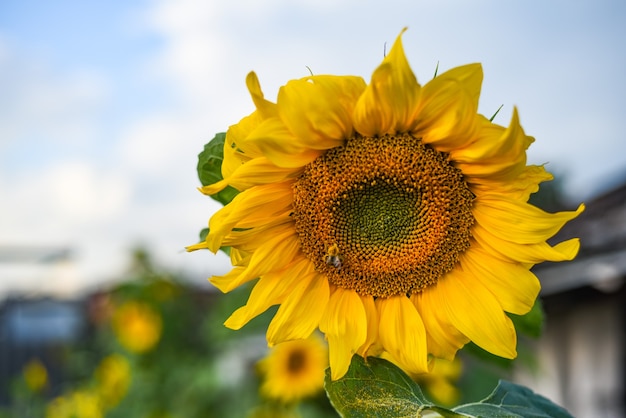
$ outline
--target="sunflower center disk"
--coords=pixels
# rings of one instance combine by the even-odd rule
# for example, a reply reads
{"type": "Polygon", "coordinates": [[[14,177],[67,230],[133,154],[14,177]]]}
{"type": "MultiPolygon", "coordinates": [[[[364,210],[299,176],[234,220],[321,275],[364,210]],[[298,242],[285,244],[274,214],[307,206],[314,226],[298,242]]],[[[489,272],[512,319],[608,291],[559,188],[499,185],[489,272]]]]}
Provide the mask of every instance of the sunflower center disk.
{"type": "Polygon", "coordinates": [[[470,230],[473,223],[472,208],[473,196],[459,170],[450,164],[446,154],[434,150],[408,134],[375,138],[357,136],[348,140],[344,146],[331,149],[306,167],[294,186],[294,218],[304,254],[313,262],[317,270],[324,273],[333,284],[366,295],[381,297],[419,292],[453,269],[461,253],[469,248],[470,230]]]}
{"type": "Polygon", "coordinates": [[[305,367],[307,358],[305,353],[300,350],[295,350],[289,354],[289,356],[287,364],[287,368],[290,374],[295,375],[301,372],[305,367]]]}

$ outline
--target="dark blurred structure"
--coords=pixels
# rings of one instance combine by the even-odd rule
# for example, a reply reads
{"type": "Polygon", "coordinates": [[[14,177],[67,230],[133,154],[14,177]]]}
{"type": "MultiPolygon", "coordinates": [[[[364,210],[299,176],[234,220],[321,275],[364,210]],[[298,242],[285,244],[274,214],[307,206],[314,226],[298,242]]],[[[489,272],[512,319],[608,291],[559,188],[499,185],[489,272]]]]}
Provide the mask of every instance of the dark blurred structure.
{"type": "MultiPolygon", "coordinates": [[[[0,305],[0,404],[5,405],[11,400],[12,385],[21,374],[25,365],[34,359],[43,363],[47,369],[49,382],[49,395],[54,394],[60,390],[58,383],[62,380],[60,365],[67,346],[79,339],[84,329],[85,321],[83,302],[54,299],[50,297],[19,297],[3,295],[3,299],[0,305]]],[[[71,260],[72,254],[69,249],[60,247],[12,245],[0,245],[0,263],[7,265],[53,265],[71,260]]]]}
{"type": "Polygon", "coordinates": [[[586,203],[586,210],[576,219],[568,223],[555,238],[555,242],[574,237],[581,237],[581,251],[574,261],[562,263],[542,263],[533,270],[542,282],[542,298],[546,315],[546,322],[543,337],[534,344],[538,368],[533,372],[520,371],[516,379],[565,407],[576,417],[626,417],[626,206],[626,182],[586,203]]]}
{"type": "Polygon", "coordinates": [[[11,399],[11,384],[21,373],[26,364],[33,360],[41,361],[46,367],[48,374],[49,395],[57,395],[61,389],[60,384],[63,379],[63,372],[61,367],[67,354],[67,347],[80,339],[85,329],[85,317],[83,304],[75,301],[64,301],[47,298],[31,299],[10,298],[4,301],[0,307],[0,404],[7,405],[11,399]]]}

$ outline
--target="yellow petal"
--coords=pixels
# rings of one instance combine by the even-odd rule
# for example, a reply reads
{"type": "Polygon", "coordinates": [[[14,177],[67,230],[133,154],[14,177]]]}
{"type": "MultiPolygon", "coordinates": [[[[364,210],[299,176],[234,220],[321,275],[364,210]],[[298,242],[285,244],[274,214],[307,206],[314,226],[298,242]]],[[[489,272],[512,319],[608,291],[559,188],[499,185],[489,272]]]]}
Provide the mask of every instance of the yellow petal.
{"type": "Polygon", "coordinates": [[[309,163],[322,154],[321,150],[312,149],[302,144],[289,130],[283,121],[278,117],[273,117],[265,120],[250,133],[245,142],[247,144],[252,144],[259,149],[266,158],[278,167],[289,168],[299,168],[309,163]]]}
{"type": "Polygon", "coordinates": [[[277,312],[267,328],[267,339],[270,346],[289,340],[308,338],[318,326],[328,303],[329,295],[329,285],[326,276],[313,272],[307,275],[302,276],[281,304],[277,312]]]}
{"type": "Polygon", "coordinates": [[[266,234],[263,245],[261,245],[253,252],[248,265],[242,273],[235,279],[231,280],[227,292],[251,280],[273,271],[282,269],[297,258],[301,257],[300,242],[295,230],[291,229],[287,229],[283,234],[272,235],[266,234]]]}
{"type": "Polygon", "coordinates": [[[294,222],[293,217],[288,215],[280,215],[259,227],[244,229],[234,229],[222,239],[221,245],[225,247],[235,247],[237,250],[252,253],[265,244],[267,236],[288,235],[294,232],[294,222]]]}
{"type": "Polygon", "coordinates": [[[210,283],[212,284],[224,293],[227,293],[235,287],[230,284],[235,280],[245,271],[245,267],[235,267],[230,271],[226,274],[221,276],[214,276],[209,279],[210,283]]]}
{"type": "Polygon", "coordinates": [[[227,320],[224,325],[229,328],[237,330],[241,328],[252,319],[264,312],[270,307],[281,303],[297,284],[303,275],[311,273],[311,263],[307,260],[303,258],[294,262],[282,270],[270,273],[262,276],[253,288],[246,304],[235,311],[227,320]]]}
{"type": "Polygon", "coordinates": [[[428,371],[428,352],[426,342],[426,331],[421,317],[415,307],[406,296],[401,295],[384,298],[377,298],[376,303],[379,314],[379,337],[384,348],[403,368],[411,373],[424,373],[428,371]]]}
{"type": "Polygon", "coordinates": [[[526,314],[532,307],[539,293],[541,286],[536,276],[525,267],[517,263],[506,262],[490,255],[485,251],[475,245],[460,258],[460,263],[464,271],[468,273],[468,276],[478,281],[493,294],[500,304],[504,311],[519,315],[526,314]]]}
{"type": "Polygon", "coordinates": [[[492,234],[479,224],[475,224],[472,229],[472,233],[477,242],[491,254],[498,256],[503,260],[530,264],[535,264],[547,261],[566,261],[571,260],[577,255],[580,245],[579,238],[571,239],[560,243],[554,246],[551,246],[545,242],[541,242],[534,244],[517,244],[500,238],[492,234]]]}
{"type": "Polygon", "coordinates": [[[580,205],[576,211],[566,211],[550,214],[530,204],[509,199],[505,197],[492,194],[482,196],[475,199],[473,213],[476,222],[494,235],[502,239],[519,244],[532,244],[544,241],[556,234],[563,226],[567,222],[578,216],[584,209],[584,205],[580,205]]]}
{"type": "Polygon", "coordinates": [[[543,182],[552,180],[554,176],[545,170],[544,166],[529,165],[531,166],[525,166],[521,173],[512,181],[502,181],[488,177],[468,177],[466,178],[473,193],[478,197],[487,194],[494,194],[505,195],[509,198],[514,200],[526,202],[531,194],[539,191],[539,184],[543,182]]]}
{"type": "Polygon", "coordinates": [[[443,303],[442,299],[443,295],[437,286],[431,286],[418,293],[413,294],[410,299],[416,308],[422,319],[427,333],[427,341],[428,351],[436,357],[451,360],[455,358],[456,352],[470,340],[458,330],[447,316],[442,308],[443,303]]]}
{"type": "Polygon", "coordinates": [[[481,116],[481,129],[478,135],[478,139],[464,148],[460,147],[450,150],[450,155],[456,166],[461,169],[471,183],[473,177],[487,177],[496,178],[503,182],[513,179],[522,173],[526,165],[526,150],[534,140],[532,136],[527,136],[520,124],[518,113],[515,107],[509,128],[505,129],[488,121],[481,116]]]}
{"type": "Polygon", "coordinates": [[[250,72],[246,78],[246,84],[247,86],[253,101],[260,115],[264,118],[268,118],[276,116],[278,111],[276,104],[270,102],[265,99],[257,76],[254,72],[250,72]]]}
{"type": "Polygon", "coordinates": [[[248,264],[252,254],[245,251],[240,250],[236,248],[231,247],[230,252],[230,258],[232,266],[245,266],[248,264]]]}
{"type": "Polygon", "coordinates": [[[410,131],[414,124],[415,112],[420,90],[420,86],[406,59],[403,48],[401,38],[405,28],[397,38],[389,53],[377,69],[373,73],[371,81],[359,99],[354,112],[354,126],[357,131],[365,136],[373,136],[410,131]]]}
{"type": "MultiPolygon", "coordinates": [[[[247,75],[246,81],[251,95],[254,102],[258,109],[248,116],[243,118],[236,124],[231,126],[226,133],[221,171],[224,179],[230,178],[240,166],[254,159],[262,156],[262,153],[254,143],[246,142],[246,138],[265,120],[277,114],[277,110],[276,105],[264,99],[256,74],[252,72],[247,75]]],[[[216,193],[215,188],[219,186],[217,185],[211,185],[204,189],[204,192],[208,194],[216,193]]],[[[218,191],[225,187],[229,184],[227,180],[220,182],[218,191]]]]}
{"type": "Polygon", "coordinates": [[[325,312],[321,319],[319,327],[321,331],[325,333],[329,346],[331,377],[333,381],[342,377],[348,370],[352,357],[365,342],[367,335],[367,315],[362,300],[356,292],[340,288],[335,288],[332,292],[325,312]]]}
{"type": "Polygon", "coordinates": [[[205,242],[201,242],[191,245],[185,247],[186,251],[190,252],[202,249],[208,249],[208,244],[205,242]]]}
{"type": "Polygon", "coordinates": [[[278,167],[265,157],[258,157],[238,166],[228,178],[211,185],[205,186],[200,189],[203,194],[210,195],[215,194],[229,185],[240,191],[242,191],[256,185],[280,182],[294,178],[298,175],[298,171],[291,168],[278,167]]]}
{"type": "Polygon", "coordinates": [[[476,280],[468,280],[467,273],[454,270],[437,282],[438,289],[444,296],[440,299],[443,303],[442,307],[456,328],[479,346],[493,354],[506,358],[516,358],[516,333],[511,320],[507,317],[499,303],[489,291],[476,280]]]}
{"type": "Polygon", "coordinates": [[[313,76],[290,81],[280,89],[278,96],[279,114],[287,128],[296,138],[296,142],[304,149],[324,150],[342,145],[345,139],[353,136],[352,115],[356,102],[365,88],[365,83],[362,78],[350,76],[313,76]]]}
{"type": "Polygon", "coordinates": [[[378,334],[379,323],[378,312],[373,297],[365,295],[367,296],[360,296],[366,313],[367,323],[367,335],[365,343],[358,349],[357,353],[365,358],[369,355],[378,355],[382,347],[378,346],[379,339],[378,334]]]}
{"type": "Polygon", "coordinates": [[[228,178],[241,165],[253,158],[262,156],[261,152],[256,147],[246,144],[244,146],[245,138],[264,120],[257,110],[250,115],[243,118],[237,124],[230,126],[226,134],[223,152],[223,160],[221,170],[223,178],[228,178]]]}
{"type": "Polygon", "coordinates": [[[209,224],[209,233],[207,237],[207,242],[211,251],[216,252],[220,247],[225,236],[234,228],[251,228],[265,224],[269,220],[291,210],[293,198],[292,181],[257,186],[246,190],[238,194],[230,203],[219,210],[211,217],[209,224]]]}
{"type": "Polygon", "coordinates": [[[481,64],[470,64],[458,67],[441,74],[425,85],[422,89],[417,108],[415,124],[412,130],[414,136],[421,137],[423,142],[431,145],[439,151],[447,152],[467,145],[476,140],[480,125],[480,118],[477,114],[478,100],[483,76],[481,64]]]}

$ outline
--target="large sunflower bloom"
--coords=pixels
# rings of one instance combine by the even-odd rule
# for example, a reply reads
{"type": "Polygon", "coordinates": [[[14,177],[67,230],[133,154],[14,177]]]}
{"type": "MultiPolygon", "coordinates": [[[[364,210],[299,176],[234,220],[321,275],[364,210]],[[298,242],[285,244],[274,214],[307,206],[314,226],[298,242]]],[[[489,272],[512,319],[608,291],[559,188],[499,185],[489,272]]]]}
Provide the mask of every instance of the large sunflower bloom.
{"type": "Polygon", "coordinates": [[[312,76],[290,81],[279,90],[276,104],[265,99],[254,72],[245,80],[257,110],[227,131],[221,181],[201,189],[210,196],[229,185],[242,192],[210,219],[207,240],[188,249],[208,248],[215,253],[222,246],[230,246],[233,271],[210,281],[224,293],[258,277],[246,305],[234,312],[224,325],[236,330],[273,305],[280,305],[266,332],[269,345],[307,337],[318,327],[328,339],[332,379],[340,378],[347,371],[352,355],[384,355],[412,374],[427,372],[431,356],[449,359],[470,340],[493,354],[508,358],[516,357],[516,331],[506,312],[523,315],[531,309],[541,286],[529,269],[537,262],[571,260],[579,249],[577,238],[551,246],[545,241],[584,209],[549,214],[527,203],[530,194],[538,190],[538,183],[552,178],[542,166],[526,166],[526,150],[534,139],[523,132],[515,109],[509,127],[498,126],[477,112],[482,76],[480,63],[451,69],[421,87],[409,66],[399,36],[393,47],[373,74],[369,85],[356,76],[312,76]]]}

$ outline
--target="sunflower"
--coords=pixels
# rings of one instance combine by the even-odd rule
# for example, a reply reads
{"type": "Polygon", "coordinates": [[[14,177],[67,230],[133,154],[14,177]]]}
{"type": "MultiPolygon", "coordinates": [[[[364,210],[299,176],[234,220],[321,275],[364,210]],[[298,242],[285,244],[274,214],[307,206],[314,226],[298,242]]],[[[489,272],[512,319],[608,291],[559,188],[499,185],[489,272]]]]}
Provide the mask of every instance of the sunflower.
{"type": "Polygon", "coordinates": [[[26,385],[31,391],[35,393],[39,393],[43,391],[48,385],[49,375],[48,377],[48,372],[45,366],[40,360],[35,358],[29,361],[25,366],[22,372],[23,378],[26,383],[26,385]]]}
{"type": "Polygon", "coordinates": [[[292,340],[275,345],[267,356],[258,362],[258,368],[262,378],[262,384],[260,390],[263,395],[271,399],[275,399],[287,403],[293,403],[322,391],[323,387],[325,370],[328,365],[328,355],[326,345],[316,336],[314,335],[305,340],[292,340]]]}
{"type": "Polygon", "coordinates": [[[126,395],[128,391],[131,379],[131,366],[126,357],[118,354],[111,354],[103,359],[98,366],[95,372],[95,376],[97,381],[97,390],[103,405],[109,408],[115,407],[126,395]]]}
{"type": "Polygon", "coordinates": [[[114,313],[112,319],[112,327],[117,339],[124,348],[131,352],[138,354],[142,354],[152,349],[160,340],[162,328],[162,321],[158,312],[145,303],[137,301],[127,301],[118,307],[114,313]]]}
{"type": "Polygon", "coordinates": [[[578,253],[579,239],[571,239],[552,246],[545,241],[583,210],[550,214],[526,202],[541,182],[553,178],[542,166],[526,165],[526,150],[534,139],[524,133],[515,108],[508,127],[499,126],[477,112],[483,71],[480,63],[453,68],[421,86],[409,66],[403,50],[401,33],[367,85],[361,77],[320,75],[290,81],[279,90],[276,104],[265,99],[255,72],[247,75],[246,83],[257,110],[227,130],[222,167],[223,180],[200,189],[210,196],[230,185],[241,192],[210,219],[207,240],[187,249],[231,247],[232,271],[210,281],[225,293],[258,277],[247,302],[229,317],[224,325],[236,330],[273,305],[280,305],[266,332],[269,346],[285,341],[306,338],[318,327],[328,340],[332,380],[346,373],[352,356],[385,355],[409,373],[427,373],[432,357],[452,360],[458,350],[470,340],[493,354],[507,358],[516,357],[516,331],[507,313],[524,314],[531,309],[541,286],[530,268],[539,262],[571,260],[578,253]]]}
{"type": "Polygon", "coordinates": [[[104,413],[98,395],[87,390],[76,390],[66,396],[61,396],[54,399],[46,406],[46,418],[104,418],[104,413]]]}

